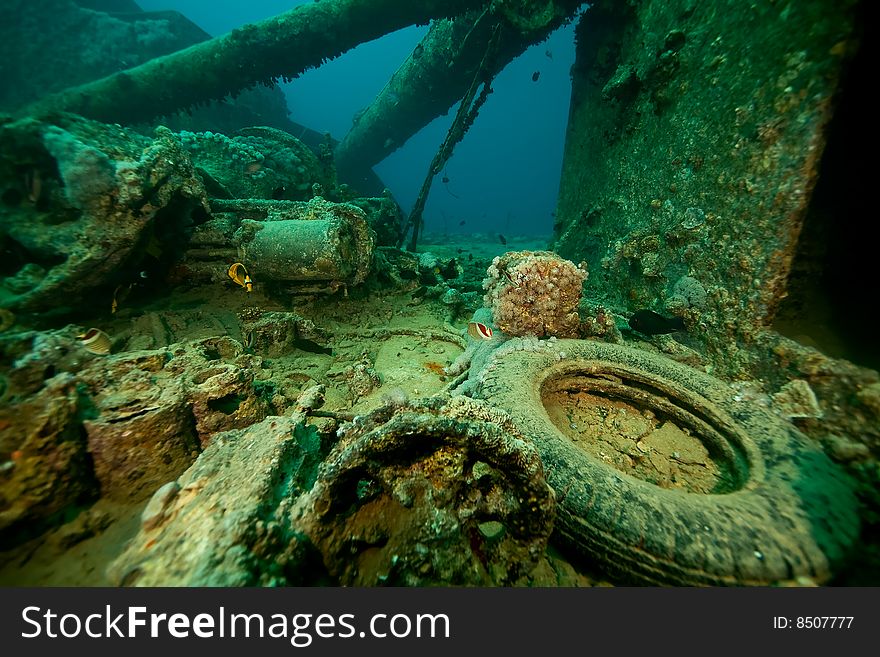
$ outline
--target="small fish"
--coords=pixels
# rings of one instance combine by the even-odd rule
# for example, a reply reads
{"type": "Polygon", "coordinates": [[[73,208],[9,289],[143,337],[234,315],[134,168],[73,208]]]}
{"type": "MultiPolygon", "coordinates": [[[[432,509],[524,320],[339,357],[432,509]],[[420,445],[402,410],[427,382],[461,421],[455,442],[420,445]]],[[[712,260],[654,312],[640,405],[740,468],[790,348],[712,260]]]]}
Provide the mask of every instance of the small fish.
{"type": "Polygon", "coordinates": [[[545,56],[550,59],[552,60],[553,59],[553,55],[552,51],[548,48],[545,52],[545,56]]]}
{"type": "Polygon", "coordinates": [[[490,340],[493,336],[493,332],[491,328],[480,322],[470,322],[468,325],[468,334],[473,338],[479,340],[490,340]]]}
{"type": "Polygon", "coordinates": [[[506,245],[507,244],[507,240],[504,236],[504,235],[499,233],[498,236],[499,240],[502,245],[506,245]]]}
{"type": "Polygon", "coordinates": [[[253,282],[243,263],[237,262],[230,266],[227,271],[229,278],[239,285],[245,288],[249,294],[252,291],[253,282]]]}
{"type": "Polygon", "coordinates": [[[445,184],[450,182],[450,180],[448,176],[444,176],[442,179],[442,183],[444,183],[445,184]]]}
{"type": "Polygon", "coordinates": [[[76,336],[85,350],[93,354],[100,355],[106,355],[110,353],[112,345],[111,338],[102,330],[95,328],[91,328],[85,333],[76,336]]]}
{"type": "Polygon", "coordinates": [[[532,74],[531,78],[533,82],[537,82],[540,76],[540,71],[536,71],[532,74]]]}
{"type": "Polygon", "coordinates": [[[651,310],[644,309],[635,312],[629,319],[629,326],[634,330],[647,335],[651,335],[666,334],[686,330],[683,319],[680,317],[667,318],[651,310]]]}
{"type": "Polygon", "coordinates": [[[133,288],[133,284],[129,283],[127,284],[119,284],[114,290],[111,305],[111,314],[115,314],[118,310],[120,303],[124,301],[133,288]]]}
{"type": "Polygon", "coordinates": [[[460,226],[464,226],[466,222],[465,220],[461,220],[458,225],[460,226]]]}

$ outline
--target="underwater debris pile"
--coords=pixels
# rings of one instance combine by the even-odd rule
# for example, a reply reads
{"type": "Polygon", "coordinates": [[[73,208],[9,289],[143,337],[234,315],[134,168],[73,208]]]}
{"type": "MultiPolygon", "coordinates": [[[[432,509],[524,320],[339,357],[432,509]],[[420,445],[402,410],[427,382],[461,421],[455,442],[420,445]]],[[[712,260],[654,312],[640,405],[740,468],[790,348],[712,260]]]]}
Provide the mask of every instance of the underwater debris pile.
{"type": "Polygon", "coordinates": [[[254,371],[259,368],[259,357],[244,353],[240,343],[226,337],[202,339],[152,351],[125,352],[117,355],[92,355],[76,337],[75,326],[60,331],[23,333],[7,337],[0,343],[0,359],[7,374],[8,388],[0,416],[3,426],[0,447],[3,475],[0,479],[0,544],[13,544],[27,538],[27,532],[59,521],[80,502],[99,497],[134,503],[150,495],[158,486],[188,467],[217,432],[251,425],[264,419],[271,408],[256,388],[254,371]]]}
{"type": "MultiPolygon", "coordinates": [[[[192,466],[194,474],[158,492],[144,519],[143,530],[132,542],[126,557],[113,572],[113,583],[170,585],[263,584],[339,584],[343,577],[355,578],[342,561],[344,517],[324,537],[307,535],[285,515],[300,495],[310,489],[320,463],[333,444],[338,421],[350,419],[353,414],[369,414],[385,396],[391,406],[402,408],[415,406],[406,401],[416,388],[429,395],[443,388],[487,397],[490,404],[507,406],[504,395],[515,394],[515,419],[524,413],[537,417],[542,403],[541,396],[523,402],[523,388],[541,387],[545,371],[533,375],[530,364],[538,360],[547,364],[547,372],[575,368],[584,360],[596,361],[586,350],[601,348],[601,342],[529,338],[508,340],[496,329],[492,339],[478,339],[466,334],[463,327],[458,334],[437,329],[444,313],[443,304],[413,303],[409,294],[379,294],[371,297],[344,298],[340,295],[331,299],[323,297],[318,305],[302,304],[297,313],[284,312],[262,299],[259,306],[250,305],[262,293],[255,291],[251,296],[227,281],[226,288],[232,292],[219,295],[222,300],[232,299],[246,304],[236,312],[216,306],[207,314],[203,308],[148,313],[132,324],[132,335],[106,327],[115,336],[114,350],[147,344],[171,346],[146,352],[99,356],[90,354],[76,337],[82,328],[71,326],[63,339],[45,340],[30,352],[22,347],[4,357],[4,372],[11,376],[13,400],[22,394],[20,385],[28,384],[38,393],[47,376],[52,383],[67,371],[73,373],[82,370],[90,377],[88,386],[79,385],[84,409],[98,408],[100,415],[94,420],[99,426],[95,439],[111,437],[117,424],[120,432],[133,431],[129,437],[118,436],[78,447],[78,453],[87,456],[93,448],[104,465],[113,463],[119,477],[114,480],[105,465],[97,476],[90,468],[72,470],[87,485],[81,497],[88,503],[100,495],[102,499],[93,508],[97,514],[103,509],[103,497],[113,501],[125,494],[125,483],[140,463],[144,470],[142,479],[131,478],[131,486],[141,497],[176,476],[187,462],[175,457],[171,475],[163,470],[161,441],[174,450],[182,447],[168,439],[167,430],[149,434],[149,419],[163,420],[161,414],[153,407],[161,403],[175,404],[177,391],[166,380],[165,371],[172,367],[171,378],[186,385],[193,395],[210,390],[211,396],[196,404],[196,396],[186,396],[187,403],[211,413],[204,426],[213,429],[212,422],[221,421],[239,400],[238,396],[251,390],[265,401],[273,413],[298,414],[301,410],[297,398],[303,386],[326,382],[325,396],[328,402],[323,410],[309,413],[308,427],[299,428],[296,443],[284,447],[260,444],[254,441],[285,442],[291,440],[289,418],[270,418],[260,423],[261,416],[244,413],[250,406],[245,401],[240,404],[243,414],[229,417],[226,427],[252,425],[227,434],[212,434],[205,449],[192,466]],[[382,385],[350,409],[346,395],[350,383],[330,375],[358,362],[363,349],[368,350],[374,371],[382,376],[382,385]],[[432,362],[450,362],[466,341],[473,349],[459,374],[472,377],[459,386],[460,379],[438,382],[437,372],[430,371],[432,362]],[[303,441],[310,441],[316,451],[309,452],[310,466],[299,473],[294,494],[287,496],[282,470],[298,467],[303,441]],[[243,350],[229,337],[218,343],[215,338],[191,339],[197,328],[212,334],[228,331],[230,335],[238,335],[236,325],[240,322],[242,336],[255,333],[252,349],[243,350]],[[292,335],[310,335],[333,353],[310,354],[296,347],[292,335]],[[275,447],[291,454],[290,460],[282,460],[278,470],[265,460],[262,465],[244,461],[252,457],[272,459],[283,452],[264,452],[275,447]],[[247,367],[255,376],[250,383],[247,372],[233,381],[229,358],[240,364],[251,363],[247,367]],[[230,510],[229,524],[223,524],[213,517],[212,510],[225,503],[230,510]],[[242,487],[233,471],[241,467],[247,470],[242,476],[255,476],[263,481],[242,487]],[[437,340],[456,340],[457,348],[441,350],[437,340]],[[123,363],[139,363],[142,371],[125,372],[121,368],[123,363]],[[418,368],[421,378],[406,379],[406,367],[418,368]],[[185,335],[188,353],[166,360],[181,347],[185,335]],[[211,449],[218,440],[228,444],[215,454],[211,449]],[[238,499],[238,490],[244,495],[256,494],[260,499],[238,499]],[[121,452],[115,454],[105,448],[118,442],[121,452]],[[157,360],[167,361],[160,370],[153,372],[157,360]],[[322,327],[313,326],[303,315],[314,318],[322,327]],[[335,569],[332,573],[324,563],[325,555],[335,569]],[[248,351],[253,351],[266,360],[258,367],[259,359],[248,351]],[[201,499],[202,491],[210,487],[212,494],[201,499]],[[265,482],[265,478],[274,478],[275,488],[265,482]],[[361,329],[368,321],[376,329],[361,329]],[[189,545],[187,535],[199,544],[189,545]],[[394,306],[387,306],[389,299],[394,299],[394,306]],[[223,486],[239,488],[224,491],[223,486]],[[430,379],[434,387],[425,386],[430,379]],[[228,387],[240,383],[242,388],[228,387]]],[[[606,453],[626,465],[628,457],[637,464],[632,475],[644,477],[640,485],[654,489],[661,497],[664,492],[682,494],[682,490],[667,490],[662,483],[652,485],[651,479],[666,475],[666,482],[677,488],[678,479],[703,468],[697,461],[706,456],[701,449],[690,450],[703,428],[664,417],[662,408],[643,403],[648,395],[655,400],[663,395],[648,394],[655,387],[670,379],[669,373],[650,371],[634,385],[617,370],[602,370],[592,388],[583,390],[584,395],[595,395],[597,386],[611,390],[624,389],[631,395],[625,403],[636,407],[637,412],[623,414],[618,405],[601,401],[587,409],[564,405],[565,398],[580,395],[577,380],[570,387],[564,377],[547,379],[557,386],[550,393],[547,412],[554,419],[553,436],[560,442],[564,440],[576,446],[591,436],[578,434],[590,421],[605,439],[610,436],[623,442],[634,435],[642,418],[657,433],[634,441],[632,452],[606,453]],[[559,414],[572,411],[577,416],[560,424],[559,414]],[[663,469],[658,475],[651,472],[655,468],[663,469]],[[601,415],[610,406],[607,418],[601,415]],[[577,423],[577,430],[570,428],[571,423],[577,423]]],[[[576,536],[577,550],[571,550],[567,519],[554,530],[553,546],[567,548],[565,554],[579,553],[589,558],[577,567],[598,568],[601,576],[613,576],[615,581],[625,582],[704,583],[703,574],[691,572],[681,575],[662,570],[662,579],[653,571],[644,573],[657,565],[653,557],[644,557],[644,548],[624,548],[634,561],[618,571],[594,555],[604,547],[584,548],[583,533],[576,536]]],[[[829,521],[846,527],[838,533],[848,541],[852,535],[849,496],[834,496],[833,503],[810,491],[790,496],[787,489],[786,501],[815,498],[805,513],[822,521],[818,507],[830,509],[838,516],[829,521]]],[[[401,518],[390,515],[375,521],[364,512],[356,527],[362,537],[372,537],[399,530],[398,545],[407,543],[403,533],[420,540],[415,530],[401,518]]],[[[581,496],[582,490],[568,486],[571,480],[560,465],[547,466],[557,457],[541,454],[549,483],[555,488],[558,500],[566,508],[581,496]]],[[[863,446],[830,436],[828,442],[838,460],[849,460],[854,465],[875,466],[863,446]]],[[[387,480],[409,490],[404,484],[426,469],[400,463],[402,459],[391,454],[386,462],[387,480]]],[[[114,555],[132,535],[126,520],[97,535],[95,546],[103,542],[114,555]]],[[[784,454],[807,455],[806,460],[794,465],[814,481],[823,481],[825,466],[814,449],[803,452],[801,446],[784,454]]],[[[760,583],[775,582],[773,571],[779,563],[779,551],[761,545],[741,553],[742,558],[750,564],[757,550],[770,565],[762,572],[760,583]]],[[[728,415],[737,419],[755,413],[754,401],[730,392],[728,415]]],[[[828,581],[828,575],[837,575],[841,556],[848,546],[844,544],[829,561],[828,568],[807,576],[817,583],[828,581]]],[[[818,370],[809,382],[826,410],[825,388],[815,385],[833,363],[813,361],[818,370]]],[[[556,567],[548,554],[532,572],[515,583],[531,585],[541,581],[539,573],[556,567]]],[[[865,379],[861,397],[866,408],[870,405],[879,408],[875,379],[865,379]]],[[[814,425],[820,436],[834,411],[825,418],[798,418],[798,424],[814,425]]],[[[78,557],[56,548],[42,552],[45,562],[59,557],[69,562],[78,557]]],[[[50,527],[54,520],[33,515],[25,524],[37,531],[50,527]]],[[[626,353],[637,353],[641,363],[664,362],[661,356],[642,350],[629,349],[626,353]]],[[[788,541],[797,556],[802,550],[801,538],[779,532],[779,542],[788,541]]],[[[482,307],[472,319],[494,329],[490,309],[482,307]]],[[[53,451],[38,452],[30,466],[45,469],[46,460],[54,458],[53,451]]],[[[486,542],[496,536],[498,525],[486,523],[478,533],[486,542]]],[[[617,494],[602,481],[592,484],[596,497],[617,494]]],[[[631,527],[627,523],[621,532],[608,530],[609,540],[622,541],[631,527]]],[[[60,480],[59,499],[66,500],[77,493],[60,480]]],[[[189,416],[190,440],[197,454],[202,440],[191,431],[195,421],[189,416]]],[[[388,582],[414,570],[405,563],[391,573],[388,582]]],[[[75,522],[60,527],[56,536],[79,532],[75,522]]],[[[410,564],[417,564],[420,557],[414,547],[404,553],[410,564]]],[[[520,433],[528,440],[538,435],[532,428],[526,429],[517,421],[520,433]]],[[[459,566],[472,573],[464,561],[450,563],[440,559],[444,563],[456,573],[459,566]]],[[[22,334],[3,335],[1,344],[13,344],[22,334]]],[[[683,509],[674,508],[666,518],[671,522],[683,514],[683,509]]],[[[608,476],[610,481],[619,481],[621,463],[617,463],[617,469],[608,476]]],[[[701,382],[701,373],[688,369],[686,377],[701,382]]],[[[625,506],[620,518],[629,518],[638,511],[625,506]]],[[[427,510],[420,507],[411,512],[425,521],[427,510]]],[[[680,407],[681,392],[673,391],[676,395],[666,397],[680,407]]],[[[785,383],[775,380],[768,390],[780,389],[785,383]]],[[[769,457],[775,458],[784,446],[777,444],[769,457]]],[[[33,549],[34,542],[20,547],[19,554],[33,549]]],[[[387,571],[378,567],[374,572],[377,578],[386,576],[387,571]]],[[[39,577],[33,567],[21,577],[39,577]]],[[[418,438],[417,424],[413,421],[411,438],[418,438]]],[[[7,569],[2,573],[5,578],[18,577],[7,569]]],[[[579,458],[589,458],[591,452],[582,449],[579,458]]],[[[0,455],[0,461],[13,459],[11,453],[0,455]]],[[[303,404],[312,408],[320,403],[303,400],[303,404]]],[[[431,414],[425,412],[425,426],[430,426],[431,414]]],[[[593,454],[593,460],[604,462],[602,454],[593,454]]],[[[757,580],[739,580],[733,583],[750,584],[757,580]]],[[[432,579],[425,583],[442,584],[447,582],[432,579]]],[[[452,544],[453,534],[441,536],[452,544]]],[[[38,336],[51,337],[55,333],[41,332],[38,336]]],[[[706,447],[713,461],[718,462],[711,449],[706,447]]],[[[800,522],[814,522],[792,514],[800,522]]],[[[24,494],[22,500],[34,499],[30,494],[24,494]]],[[[375,548],[364,546],[364,562],[368,550],[375,548]]],[[[852,419],[847,432],[858,423],[852,419]]],[[[78,507],[66,501],[68,510],[78,507]]],[[[567,458],[560,457],[558,463],[568,463],[567,458]]],[[[783,409],[765,408],[764,413],[783,409]]],[[[22,450],[29,459],[36,455],[22,450]]],[[[14,473],[13,465],[3,474],[14,473]]],[[[715,541],[719,534],[713,533],[710,540],[715,541]]],[[[18,444],[7,447],[15,452],[18,444]]],[[[366,506],[370,500],[357,500],[366,506]]],[[[650,535],[664,537],[659,531],[650,535]]],[[[78,419],[72,426],[81,427],[78,419]]],[[[765,395],[768,405],[773,399],[765,395]]],[[[104,562],[95,566],[102,570],[104,562]]]]}
{"type": "Polygon", "coordinates": [[[520,435],[507,416],[483,402],[462,397],[434,398],[401,405],[389,404],[340,428],[340,441],[321,466],[314,487],[298,501],[292,513],[295,523],[319,552],[328,571],[340,584],[362,586],[385,585],[522,585],[543,556],[553,525],[555,498],[545,480],[541,462],[531,444],[520,435]]]}
{"type": "Polygon", "coordinates": [[[307,554],[292,531],[285,509],[305,490],[311,487],[321,455],[319,435],[303,423],[313,391],[307,391],[293,416],[270,417],[247,428],[221,433],[185,473],[158,489],[142,513],[140,530],[125,550],[108,568],[108,576],[115,585],[160,586],[240,586],[298,584],[312,573],[305,566],[307,554]]]}
{"type": "Polygon", "coordinates": [[[327,457],[317,430],[304,424],[306,416],[323,397],[318,389],[304,391],[291,416],[269,418],[246,429],[221,433],[183,475],[157,490],[141,517],[141,530],[109,570],[112,582],[124,585],[218,586],[314,584],[375,585],[487,585],[524,584],[542,558],[553,526],[555,501],[534,448],[517,434],[506,415],[480,401],[463,398],[391,402],[341,428],[339,441],[327,457]]]}
{"type": "MultiPolygon", "coordinates": [[[[174,134],[160,127],[153,138],[53,112],[51,119],[0,120],[0,308],[0,376],[0,545],[38,536],[2,562],[5,577],[43,548],[45,530],[99,500],[48,538],[65,547],[112,522],[102,503],[135,509],[155,487],[133,542],[129,525],[102,547],[127,553],[112,566],[113,583],[178,585],[377,584],[535,584],[551,559],[543,554],[550,535],[620,582],[676,585],[833,583],[854,544],[870,554],[880,521],[880,381],[878,375],[791,345],[765,329],[786,291],[793,252],[815,180],[838,72],[851,47],[854,0],[829,9],[827,3],[730,5],[724,13],[692,0],[593,3],[581,24],[556,237],[561,256],[590,260],[589,300],[582,295],[587,270],[545,250],[507,253],[486,266],[499,249],[545,248],[494,231],[444,255],[401,253],[401,211],[390,195],[360,200],[336,179],[330,138],[314,153],[290,135],[268,128],[174,134]],[[33,326],[50,329],[64,313],[88,316],[84,326],[16,334],[33,326]],[[737,390],[705,375],[714,372],[744,380],[737,390]],[[859,478],[857,490],[820,449],[859,478]],[[623,312],[642,337],[617,330],[623,312]],[[483,302],[465,331],[459,322],[483,302]]],[[[342,164],[369,165],[369,154],[396,149],[417,123],[388,118],[434,114],[460,95],[479,58],[494,72],[524,45],[573,15],[578,0],[437,3],[398,2],[399,11],[378,12],[372,3],[340,2],[338,13],[311,5],[135,69],[117,72],[117,61],[81,69],[113,76],[41,101],[24,112],[67,108],[120,123],[149,118],[263,80],[296,74],[349,46],[425,16],[458,16],[436,24],[339,147],[342,164]],[[506,32],[498,52],[487,36],[506,32]]],[[[163,24],[149,21],[139,35],[167,46],[163,24]]],[[[115,48],[128,59],[142,48],[115,48]]],[[[485,76],[479,103],[491,90],[485,76]]]]}
{"type": "Polygon", "coordinates": [[[109,286],[123,268],[136,269],[150,247],[145,232],[166,221],[175,223],[173,232],[182,231],[196,213],[208,213],[207,196],[201,181],[173,133],[162,127],[157,128],[153,140],[124,128],[92,122],[70,115],[59,115],[51,123],[27,119],[0,125],[0,230],[13,257],[4,269],[10,272],[0,279],[0,297],[6,308],[36,312],[58,311],[91,299],[96,287],[109,286]]]}
{"type": "Polygon", "coordinates": [[[0,536],[0,548],[5,549],[34,536],[56,524],[74,507],[98,496],[98,485],[93,475],[79,418],[84,409],[76,379],[68,373],[62,373],[49,380],[43,388],[16,404],[5,403],[0,410],[0,536]]]}
{"type": "Polygon", "coordinates": [[[233,139],[214,133],[176,135],[160,125],[153,140],[126,128],[97,123],[69,115],[59,115],[50,122],[27,119],[0,125],[0,233],[11,256],[0,271],[0,303],[12,311],[71,313],[96,293],[106,293],[114,311],[133,288],[160,292],[163,283],[188,285],[220,280],[231,264],[239,261],[263,283],[275,283],[291,293],[333,292],[363,283],[370,271],[375,238],[367,219],[374,219],[383,231],[396,216],[394,199],[358,199],[359,205],[330,202],[315,194],[338,191],[332,173],[305,145],[286,133],[268,128],[245,128],[233,139]],[[249,199],[209,198],[205,185],[216,195],[246,194],[249,199]],[[310,200],[296,201],[278,199],[280,190],[310,200]]]}
{"type": "Polygon", "coordinates": [[[511,336],[535,336],[578,337],[580,319],[577,311],[583,284],[587,277],[586,264],[577,266],[553,253],[545,251],[521,251],[507,253],[494,259],[488,270],[483,286],[486,291],[484,299],[486,305],[492,308],[494,321],[504,333],[511,336]]]}

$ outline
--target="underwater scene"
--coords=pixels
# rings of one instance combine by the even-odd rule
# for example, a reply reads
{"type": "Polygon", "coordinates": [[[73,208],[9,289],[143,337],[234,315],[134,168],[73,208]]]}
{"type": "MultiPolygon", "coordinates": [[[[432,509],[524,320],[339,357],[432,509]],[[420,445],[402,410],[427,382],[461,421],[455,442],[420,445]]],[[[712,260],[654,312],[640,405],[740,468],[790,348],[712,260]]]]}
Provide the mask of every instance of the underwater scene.
{"type": "Polygon", "coordinates": [[[304,0],[0,0],[0,586],[780,586],[880,585],[880,350],[876,336],[876,244],[871,240],[867,142],[872,37],[867,2],[854,0],[304,0]]]}

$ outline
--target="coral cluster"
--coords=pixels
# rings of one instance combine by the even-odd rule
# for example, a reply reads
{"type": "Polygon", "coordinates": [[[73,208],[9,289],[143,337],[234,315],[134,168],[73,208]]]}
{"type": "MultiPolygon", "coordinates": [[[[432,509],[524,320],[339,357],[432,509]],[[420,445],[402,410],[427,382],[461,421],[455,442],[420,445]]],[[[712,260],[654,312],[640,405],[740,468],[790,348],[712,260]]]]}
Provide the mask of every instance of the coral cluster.
{"type": "Polygon", "coordinates": [[[492,308],[494,320],[501,331],[511,336],[538,336],[577,337],[579,333],[579,318],[577,310],[581,295],[582,285],[587,276],[586,263],[577,265],[551,252],[541,251],[521,251],[507,253],[494,259],[488,270],[483,286],[486,291],[484,298],[486,305],[492,308]]]}

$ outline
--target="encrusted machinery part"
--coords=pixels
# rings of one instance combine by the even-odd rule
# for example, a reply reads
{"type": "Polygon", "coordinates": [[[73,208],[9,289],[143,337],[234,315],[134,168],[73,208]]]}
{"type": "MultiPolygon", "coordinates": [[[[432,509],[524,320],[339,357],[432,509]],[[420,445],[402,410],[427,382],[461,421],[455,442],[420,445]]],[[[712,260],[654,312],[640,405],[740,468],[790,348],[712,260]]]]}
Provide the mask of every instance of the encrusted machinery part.
{"type": "Polygon", "coordinates": [[[192,132],[184,130],[178,133],[181,144],[191,159],[211,196],[219,198],[307,200],[312,197],[315,185],[332,193],[336,186],[333,176],[329,175],[324,165],[305,143],[282,130],[264,126],[241,128],[228,136],[219,132],[192,132]]]}
{"type": "Polygon", "coordinates": [[[207,197],[204,186],[176,137],[166,127],[158,126],[152,139],[118,126],[100,124],[71,115],[56,114],[49,120],[24,119],[0,124],[0,237],[8,254],[0,281],[0,296],[3,306],[22,315],[28,312],[64,314],[80,304],[106,296],[108,307],[116,283],[145,268],[163,272],[192,226],[208,215],[207,197]]]}
{"type": "MultiPolygon", "coordinates": [[[[592,341],[560,340],[552,344],[513,340],[498,349],[480,375],[480,395],[509,413],[522,434],[534,441],[559,501],[556,526],[558,535],[625,581],[670,585],[764,585],[806,576],[817,583],[828,582],[859,535],[857,504],[847,477],[795,427],[761,407],[738,398],[732,389],[719,380],[646,351],[592,341]],[[571,395],[588,394],[607,416],[615,406],[640,410],[677,428],[679,441],[699,440],[715,462],[724,463],[730,473],[726,484],[706,494],[662,487],[629,474],[578,446],[576,440],[550,418],[548,399],[558,391],[571,395]]],[[[610,420],[600,431],[611,432],[610,420]]]]}
{"type": "Polygon", "coordinates": [[[343,585],[508,585],[522,583],[542,556],[553,525],[555,498],[545,479],[535,447],[520,437],[508,417],[480,401],[459,397],[448,399],[437,397],[402,406],[387,405],[341,428],[342,438],[320,469],[315,485],[294,509],[294,522],[321,554],[328,571],[343,585]]]}
{"type": "Polygon", "coordinates": [[[214,211],[234,214],[240,223],[232,239],[238,250],[238,255],[256,281],[269,281],[301,287],[336,289],[341,286],[353,286],[362,283],[368,275],[372,261],[374,239],[362,209],[350,204],[329,202],[319,196],[305,202],[249,199],[241,200],[213,200],[214,211]]]}
{"type": "Polygon", "coordinates": [[[211,444],[185,472],[156,491],[142,513],[140,531],[108,568],[108,577],[115,586],[266,586],[296,583],[299,570],[299,553],[288,532],[284,510],[309,485],[320,458],[320,439],[315,430],[305,425],[305,408],[300,408],[291,416],[273,416],[249,427],[218,434],[211,444]]]}
{"type": "Polygon", "coordinates": [[[90,367],[80,375],[82,389],[88,390],[94,416],[83,420],[81,432],[85,436],[90,462],[104,498],[124,502],[139,502],[150,496],[155,488],[184,471],[195,459],[201,450],[199,443],[186,384],[181,377],[162,376],[166,355],[160,351],[119,355],[101,367],[90,367]]]}

